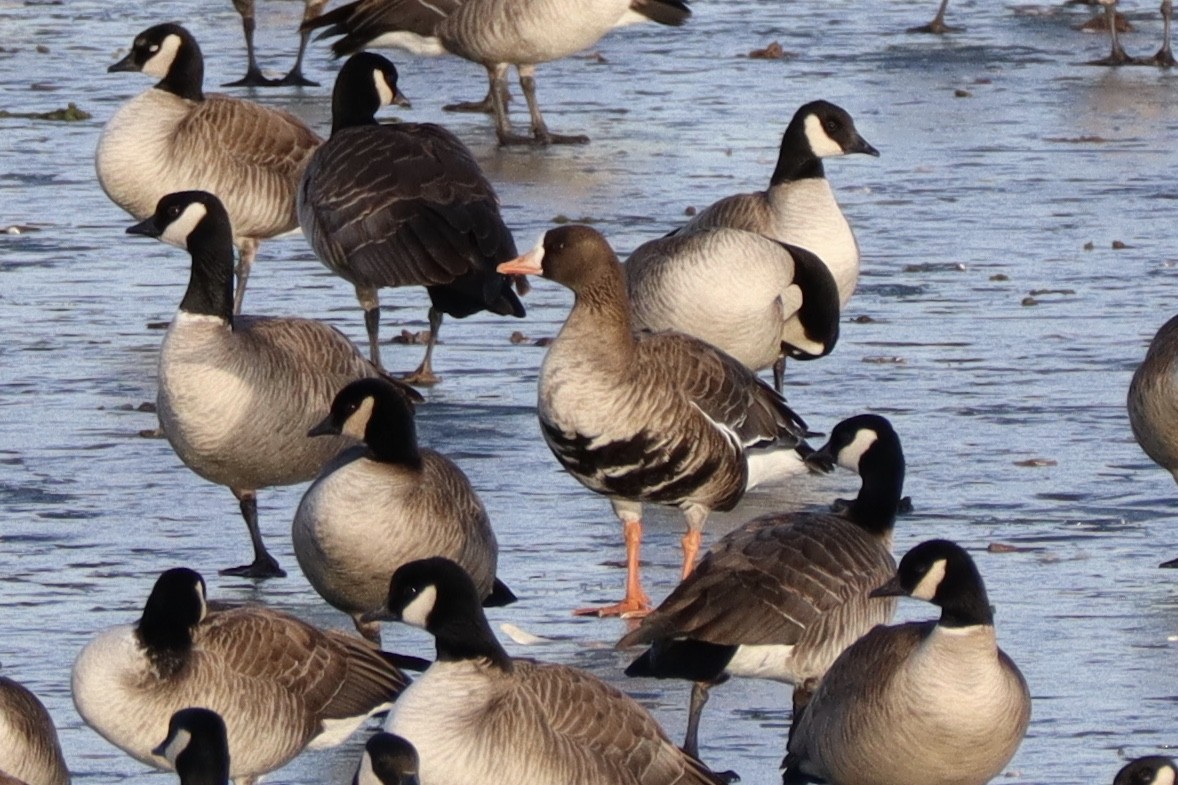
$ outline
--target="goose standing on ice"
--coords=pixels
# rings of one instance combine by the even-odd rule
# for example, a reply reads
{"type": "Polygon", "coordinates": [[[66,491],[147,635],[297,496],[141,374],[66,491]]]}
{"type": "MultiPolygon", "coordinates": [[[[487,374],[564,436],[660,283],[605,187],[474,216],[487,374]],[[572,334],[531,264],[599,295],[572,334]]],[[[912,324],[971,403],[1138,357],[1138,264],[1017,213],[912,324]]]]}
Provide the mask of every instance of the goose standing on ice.
{"type": "MultiPolygon", "coordinates": [[[[225,86],[269,87],[278,86],[318,86],[318,83],[307,79],[302,72],[302,65],[309,38],[309,28],[300,27],[300,42],[295,63],[289,72],[282,78],[277,80],[268,78],[263,75],[257,63],[254,44],[254,32],[256,27],[255,12],[256,0],[233,0],[234,8],[242,18],[242,23],[247,52],[248,62],[247,72],[243,78],[226,84],[225,86]]],[[[304,12],[301,25],[307,25],[317,18],[328,0],[304,0],[304,12]]]]}

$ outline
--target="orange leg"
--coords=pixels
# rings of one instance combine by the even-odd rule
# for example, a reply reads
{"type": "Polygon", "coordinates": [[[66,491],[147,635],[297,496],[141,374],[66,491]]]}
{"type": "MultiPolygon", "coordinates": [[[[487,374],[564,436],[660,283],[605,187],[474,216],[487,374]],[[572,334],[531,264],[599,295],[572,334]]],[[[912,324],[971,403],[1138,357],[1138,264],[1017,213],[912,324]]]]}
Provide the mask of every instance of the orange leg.
{"type": "Polygon", "coordinates": [[[701,546],[702,538],[701,531],[690,529],[683,537],[681,542],[683,553],[683,563],[682,567],[681,580],[685,579],[693,572],[696,559],[701,546]]]}
{"type": "Polygon", "coordinates": [[[634,618],[647,615],[652,608],[651,601],[641,587],[639,569],[639,552],[642,534],[642,527],[640,519],[624,520],[624,529],[627,557],[627,571],[626,594],[622,602],[602,607],[588,607],[575,610],[574,615],[590,615],[602,617],[611,616],[619,616],[627,618],[634,618]]]}

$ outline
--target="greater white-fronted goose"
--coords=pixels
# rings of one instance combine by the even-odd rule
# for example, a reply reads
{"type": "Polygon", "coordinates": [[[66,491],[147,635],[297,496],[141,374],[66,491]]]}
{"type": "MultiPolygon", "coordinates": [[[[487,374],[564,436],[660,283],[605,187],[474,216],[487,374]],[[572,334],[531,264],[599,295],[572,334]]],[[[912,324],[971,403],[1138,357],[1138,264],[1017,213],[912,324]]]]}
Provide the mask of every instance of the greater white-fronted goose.
{"type": "Polygon", "coordinates": [[[862,489],[843,517],[827,512],[799,512],[762,515],[723,537],[701,560],[697,568],[635,629],[619,640],[618,648],[644,644],[651,647],[628,667],[626,675],[689,679],[694,682],[685,750],[698,757],[698,721],[710,687],[733,675],[778,680],[794,685],[794,717],[799,714],[822,675],[841,651],[877,624],[888,624],[895,610],[895,599],[871,599],[868,594],[893,576],[897,565],[891,553],[892,531],[903,487],[905,463],[899,437],[885,417],[863,414],[841,421],[832,431],[828,443],[805,459],[812,463],[832,462],[860,473],[862,489]]]}
{"type": "Polygon", "coordinates": [[[28,689],[12,679],[0,676],[0,772],[28,785],[69,785],[70,773],[65,762],[54,723],[43,703],[28,689]]]}
{"type": "MultiPolygon", "coordinates": [[[[1149,346],[1145,357],[1134,373],[1128,390],[1127,407],[1129,422],[1135,439],[1149,458],[1166,470],[1178,481],[1178,316],[1173,316],[1157,331],[1149,346]]],[[[1161,563],[1161,567],[1178,568],[1178,558],[1161,563]]]]}
{"type": "Polygon", "coordinates": [[[164,758],[176,772],[182,785],[228,785],[230,777],[230,760],[227,731],[223,718],[216,712],[205,708],[191,707],[176,711],[169,719],[166,738],[152,750],[153,755],[164,758]]]}
{"type": "Polygon", "coordinates": [[[818,780],[834,785],[876,785],[883,782],[911,785],[983,785],[999,775],[1015,753],[1027,731],[1032,702],[1025,679],[1011,659],[997,646],[991,606],[976,566],[964,549],[947,540],[929,540],[915,547],[902,557],[896,577],[873,592],[874,596],[908,595],[940,606],[940,620],[876,627],[846,649],[829,668],[795,727],[788,746],[783,783],[788,784],[818,780]]]}
{"type": "Polygon", "coordinates": [[[759,233],[778,241],[810,250],[828,266],[838,286],[840,307],[845,308],[856,286],[860,269],[858,244],[825,176],[822,159],[854,153],[878,156],[878,151],[859,134],[850,115],[843,109],[827,101],[814,101],[801,106],[795,113],[782,138],[778,159],[767,190],[725,197],[700,212],[679,231],[686,232],[708,227],[724,226],[759,233]]]}
{"type": "Polygon", "coordinates": [[[364,752],[352,785],[419,785],[420,762],[416,749],[406,739],[390,733],[383,732],[372,735],[366,743],[364,752]]]}
{"type": "Polygon", "coordinates": [[[1114,779],[1113,785],[1173,785],[1178,779],[1178,770],[1172,758],[1161,756],[1147,756],[1132,760],[1118,771],[1114,779]]]}
{"type": "Polygon", "coordinates": [[[805,450],[806,425],[774,390],[733,358],[701,340],[676,332],[635,335],[622,267],[603,235],[586,225],[569,225],[548,230],[534,250],[498,268],[503,273],[540,275],[570,288],[576,297],[572,310],[545,357],[539,377],[538,413],[544,438],[562,465],[583,485],[608,497],[624,525],[628,564],[626,597],[614,606],[578,611],[602,615],[641,614],[651,606],[640,585],[638,570],[642,503],[650,502],[681,508],[688,527],[683,540],[683,578],[691,572],[701,541],[701,532],[710,510],[731,510],[753,484],[805,469],[798,448],[805,450]]]}
{"type": "Polygon", "coordinates": [[[386,709],[408,683],[389,655],[351,633],[318,629],[292,616],[257,605],[210,609],[203,577],[188,568],[174,568],[159,575],[137,624],[113,627],[96,635],[79,654],[72,671],[73,700],[82,718],[105,739],[139,761],[159,769],[170,768],[169,760],[154,753],[174,712],[196,705],[219,713],[227,728],[231,764],[230,775],[239,782],[252,780],[285,764],[307,747],[316,749],[341,743],[371,714],[386,709]]]}
{"type": "Polygon", "coordinates": [[[364,52],[349,58],[338,75],[332,98],[333,127],[330,139],[317,150],[305,172],[298,194],[298,213],[303,230],[321,262],[353,285],[364,313],[373,364],[380,365],[378,333],[380,314],[378,288],[424,285],[430,297],[430,335],[422,364],[408,379],[425,385],[436,381],[430,360],[444,313],[459,319],[484,310],[523,318],[525,309],[512,290],[512,279],[495,272],[496,264],[516,255],[513,237],[501,219],[497,196],[468,149],[453,134],[434,124],[400,123],[378,126],[374,113],[397,97],[397,72],[392,63],[380,55],[364,52]]]}
{"type": "Polygon", "coordinates": [[[323,35],[344,35],[332,47],[337,57],[377,44],[430,50],[436,47],[483,66],[488,71],[489,95],[500,145],[524,144],[587,143],[586,136],[554,134],[548,130],[535,98],[535,68],[538,64],[560,59],[593,45],[612,28],[630,23],[638,16],[666,25],[679,26],[691,15],[685,0],[598,0],[590,3],[566,0],[448,0],[436,5],[418,0],[357,0],[304,25],[304,29],[328,27],[323,35]],[[507,109],[507,71],[514,65],[529,109],[532,135],[526,136],[513,133],[507,109]]]}
{"type": "MultiPolygon", "coordinates": [[[[300,483],[314,478],[327,461],[355,442],[350,437],[312,438],[306,432],[326,416],[336,393],[351,381],[380,374],[339,331],[323,323],[301,318],[233,315],[232,236],[229,218],[217,197],[200,191],[171,194],[161,199],[154,215],[126,232],[157,238],[190,251],[191,275],[186,293],[161,345],[157,410],[164,434],[183,463],[206,480],[229,487],[239,501],[254,549],[254,562],[222,573],[262,578],[285,575],[264,546],[257,520],[256,492],[259,488],[300,483]]],[[[401,385],[405,395],[420,397],[409,388],[401,385]]]]}
{"type": "Polygon", "coordinates": [[[384,379],[366,379],[350,383],[336,395],[329,414],[308,435],[345,435],[362,440],[364,444],[348,449],[328,464],[303,496],[292,525],[294,549],[301,568],[313,588],[330,604],[350,615],[363,636],[380,643],[380,625],[361,623],[361,615],[382,607],[393,570],[402,564],[430,556],[447,556],[471,574],[486,605],[505,605],[516,598],[496,576],[498,546],[487,512],[461,468],[436,451],[418,446],[412,407],[400,390],[384,379]]]}
{"type": "Polygon", "coordinates": [[[802,248],[787,245],[752,231],[715,227],[690,232],[676,233],[640,245],[625,262],[627,285],[636,327],[654,330],[674,330],[692,335],[716,346],[755,371],[773,367],[776,390],[782,391],[785,358],[809,360],[826,356],[835,346],[839,333],[839,301],[837,285],[829,269],[816,255],[802,248]]]}
{"type": "Polygon", "coordinates": [[[161,80],[155,86],[123,104],[105,125],[96,150],[96,169],[100,185],[113,202],[140,221],[151,215],[161,197],[179,190],[206,190],[220,197],[232,220],[233,240],[240,252],[234,312],[240,312],[248,275],[260,241],[298,228],[295,195],[304,168],[321,139],[299,119],[290,113],[228,96],[203,93],[204,60],[195,38],[180,25],[161,23],[136,35],[130,53],[107,71],[139,71],[161,80]]]}
{"type": "MultiPolygon", "coordinates": [[[[247,72],[243,78],[226,84],[225,86],[269,87],[278,86],[318,86],[318,83],[307,79],[302,72],[302,65],[309,38],[309,28],[305,29],[300,25],[300,43],[295,63],[291,69],[283,78],[275,80],[264,76],[257,63],[254,44],[254,34],[256,27],[255,10],[256,0],[233,0],[234,8],[242,18],[243,32],[247,50],[248,63],[247,72]]],[[[307,25],[319,16],[328,0],[304,0],[304,13],[301,25],[307,25]]]]}
{"type": "Polygon", "coordinates": [[[422,783],[464,783],[490,777],[499,782],[535,785],[590,785],[602,782],[623,785],[715,785],[724,781],[673,744],[648,712],[628,696],[587,673],[567,666],[510,657],[492,633],[473,582],[459,566],[442,557],[403,564],[392,576],[385,607],[373,617],[400,621],[426,630],[436,638],[436,661],[401,695],[387,721],[386,730],[406,738],[418,750],[422,783]]]}

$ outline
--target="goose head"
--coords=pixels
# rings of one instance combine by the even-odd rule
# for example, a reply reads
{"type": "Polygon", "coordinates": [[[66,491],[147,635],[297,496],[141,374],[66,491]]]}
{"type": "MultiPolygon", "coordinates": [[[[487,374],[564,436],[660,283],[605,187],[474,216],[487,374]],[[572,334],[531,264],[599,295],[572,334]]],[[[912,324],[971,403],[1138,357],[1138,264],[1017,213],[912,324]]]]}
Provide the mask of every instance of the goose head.
{"type": "Polygon", "coordinates": [[[497,269],[500,273],[518,275],[538,275],[563,285],[579,294],[587,290],[605,276],[611,276],[622,282],[622,270],[616,255],[602,234],[589,226],[572,224],[548,230],[533,249],[515,259],[499,264],[497,269]]]}
{"type": "Polygon", "coordinates": [[[398,89],[398,71],[388,58],[372,52],[360,52],[349,58],[342,67],[338,75],[333,89],[332,100],[333,133],[342,128],[376,124],[375,114],[381,108],[392,104],[408,107],[410,103],[398,89]]]}
{"type": "Polygon", "coordinates": [[[343,388],[334,398],[329,414],[319,423],[308,431],[308,436],[345,435],[365,442],[378,459],[394,462],[405,462],[420,466],[421,460],[417,445],[413,406],[405,392],[386,379],[373,377],[354,381],[343,388]]]}
{"type": "Polygon", "coordinates": [[[182,26],[172,23],[166,23],[147,28],[135,37],[130,52],[122,59],[108,67],[108,72],[140,72],[160,80],[156,87],[193,100],[203,100],[203,56],[195,38],[182,26]]]}
{"type": "Polygon", "coordinates": [[[193,251],[195,245],[212,242],[219,238],[228,241],[231,254],[232,250],[231,221],[219,197],[204,191],[183,191],[164,195],[158,202],[153,214],[141,222],[126,229],[126,233],[154,238],[176,247],[193,251]]]}
{"type": "Polygon", "coordinates": [[[417,751],[411,743],[402,737],[386,732],[374,734],[366,743],[365,749],[357,771],[353,779],[353,785],[418,785],[419,761],[417,751]]]}
{"type": "Polygon", "coordinates": [[[871,597],[892,596],[908,596],[929,602],[942,608],[940,624],[944,626],[961,627],[993,623],[993,617],[983,582],[974,562],[965,550],[951,541],[938,539],[922,542],[906,553],[899,564],[896,576],[887,583],[871,592],[871,597]]]}
{"type": "Polygon", "coordinates": [[[154,755],[165,758],[177,772],[183,785],[228,785],[230,764],[226,726],[221,716],[214,711],[203,708],[191,707],[175,712],[170,719],[166,738],[152,751],[154,755]]]}
{"type": "Polygon", "coordinates": [[[173,568],[162,573],[158,578],[145,604],[143,613],[137,625],[138,636],[147,647],[154,650],[186,650],[191,643],[191,630],[205,618],[208,612],[206,583],[200,574],[188,568],[173,568]]]}
{"type": "Polygon", "coordinates": [[[841,421],[832,430],[826,443],[806,458],[807,463],[829,467],[837,465],[862,475],[880,471],[884,466],[893,467],[897,466],[902,477],[904,469],[904,459],[898,436],[889,421],[880,415],[870,414],[860,414],[841,421]]]}
{"type": "Polygon", "coordinates": [[[850,114],[839,106],[823,99],[805,104],[797,110],[786,133],[787,137],[804,139],[806,145],[815,157],[821,158],[839,156],[854,153],[860,153],[878,157],[880,153],[860,135],[850,114]]]}

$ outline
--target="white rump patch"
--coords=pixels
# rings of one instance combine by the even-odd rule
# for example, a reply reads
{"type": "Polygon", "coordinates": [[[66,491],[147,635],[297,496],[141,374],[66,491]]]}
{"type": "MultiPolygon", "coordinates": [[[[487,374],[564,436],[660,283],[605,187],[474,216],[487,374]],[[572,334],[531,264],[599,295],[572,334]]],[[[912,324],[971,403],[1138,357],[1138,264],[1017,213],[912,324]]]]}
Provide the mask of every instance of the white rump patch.
{"type": "Polygon", "coordinates": [[[946,558],[935,561],[917,585],[909,595],[915,598],[927,601],[931,601],[935,595],[937,590],[945,575],[946,565],[946,558]]]}
{"type": "Polygon", "coordinates": [[[179,248],[187,250],[187,238],[202,220],[209,214],[205,205],[198,202],[194,202],[189,204],[179,216],[168,224],[160,238],[164,242],[179,248]]]}
{"type": "Polygon", "coordinates": [[[423,629],[427,627],[428,618],[433,609],[436,602],[437,590],[435,586],[431,585],[424,588],[402,611],[402,622],[423,629]]]}
{"type": "Polygon", "coordinates": [[[380,99],[380,105],[385,106],[392,105],[396,92],[388,82],[384,72],[379,70],[374,70],[373,77],[376,89],[380,99]]]}
{"type": "Polygon", "coordinates": [[[375,773],[373,768],[371,756],[366,750],[363,755],[358,769],[356,775],[356,781],[357,785],[384,785],[383,783],[375,773]]]}
{"type": "Polygon", "coordinates": [[[870,429],[859,429],[850,443],[841,449],[836,457],[838,465],[858,473],[860,460],[862,456],[879,438],[877,433],[870,429]]]}
{"type": "Polygon", "coordinates": [[[363,440],[367,426],[371,418],[375,399],[371,396],[364,398],[357,410],[349,416],[343,424],[342,433],[359,440],[363,440]]]}
{"type": "Polygon", "coordinates": [[[150,76],[161,79],[165,78],[175,60],[182,43],[180,36],[176,34],[169,34],[155,50],[153,55],[144,63],[141,71],[150,76]]]}
{"type": "Polygon", "coordinates": [[[790,477],[808,473],[809,470],[800,454],[796,450],[792,449],[755,450],[748,453],[747,461],[748,467],[748,479],[746,483],[746,490],[763,484],[783,481],[790,477]]]}
{"type": "Polygon", "coordinates": [[[164,749],[163,755],[174,768],[178,757],[189,745],[192,737],[190,732],[186,729],[180,728],[177,732],[170,740],[164,749]]]}
{"type": "Polygon", "coordinates": [[[804,124],[806,137],[815,156],[820,158],[843,155],[845,152],[840,144],[831,138],[826,132],[820,120],[816,115],[811,114],[806,117],[804,124]]]}
{"type": "Polygon", "coordinates": [[[734,675],[745,677],[760,678],[792,683],[799,677],[794,670],[791,658],[794,645],[740,645],[724,670],[734,675]]]}
{"type": "Polygon", "coordinates": [[[307,745],[308,749],[317,750],[337,746],[347,740],[369,716],[392,709],[392,702],[386,702],[374,708],[367,713],[352,717],[322,720],[322,732],[307,745]]]}

